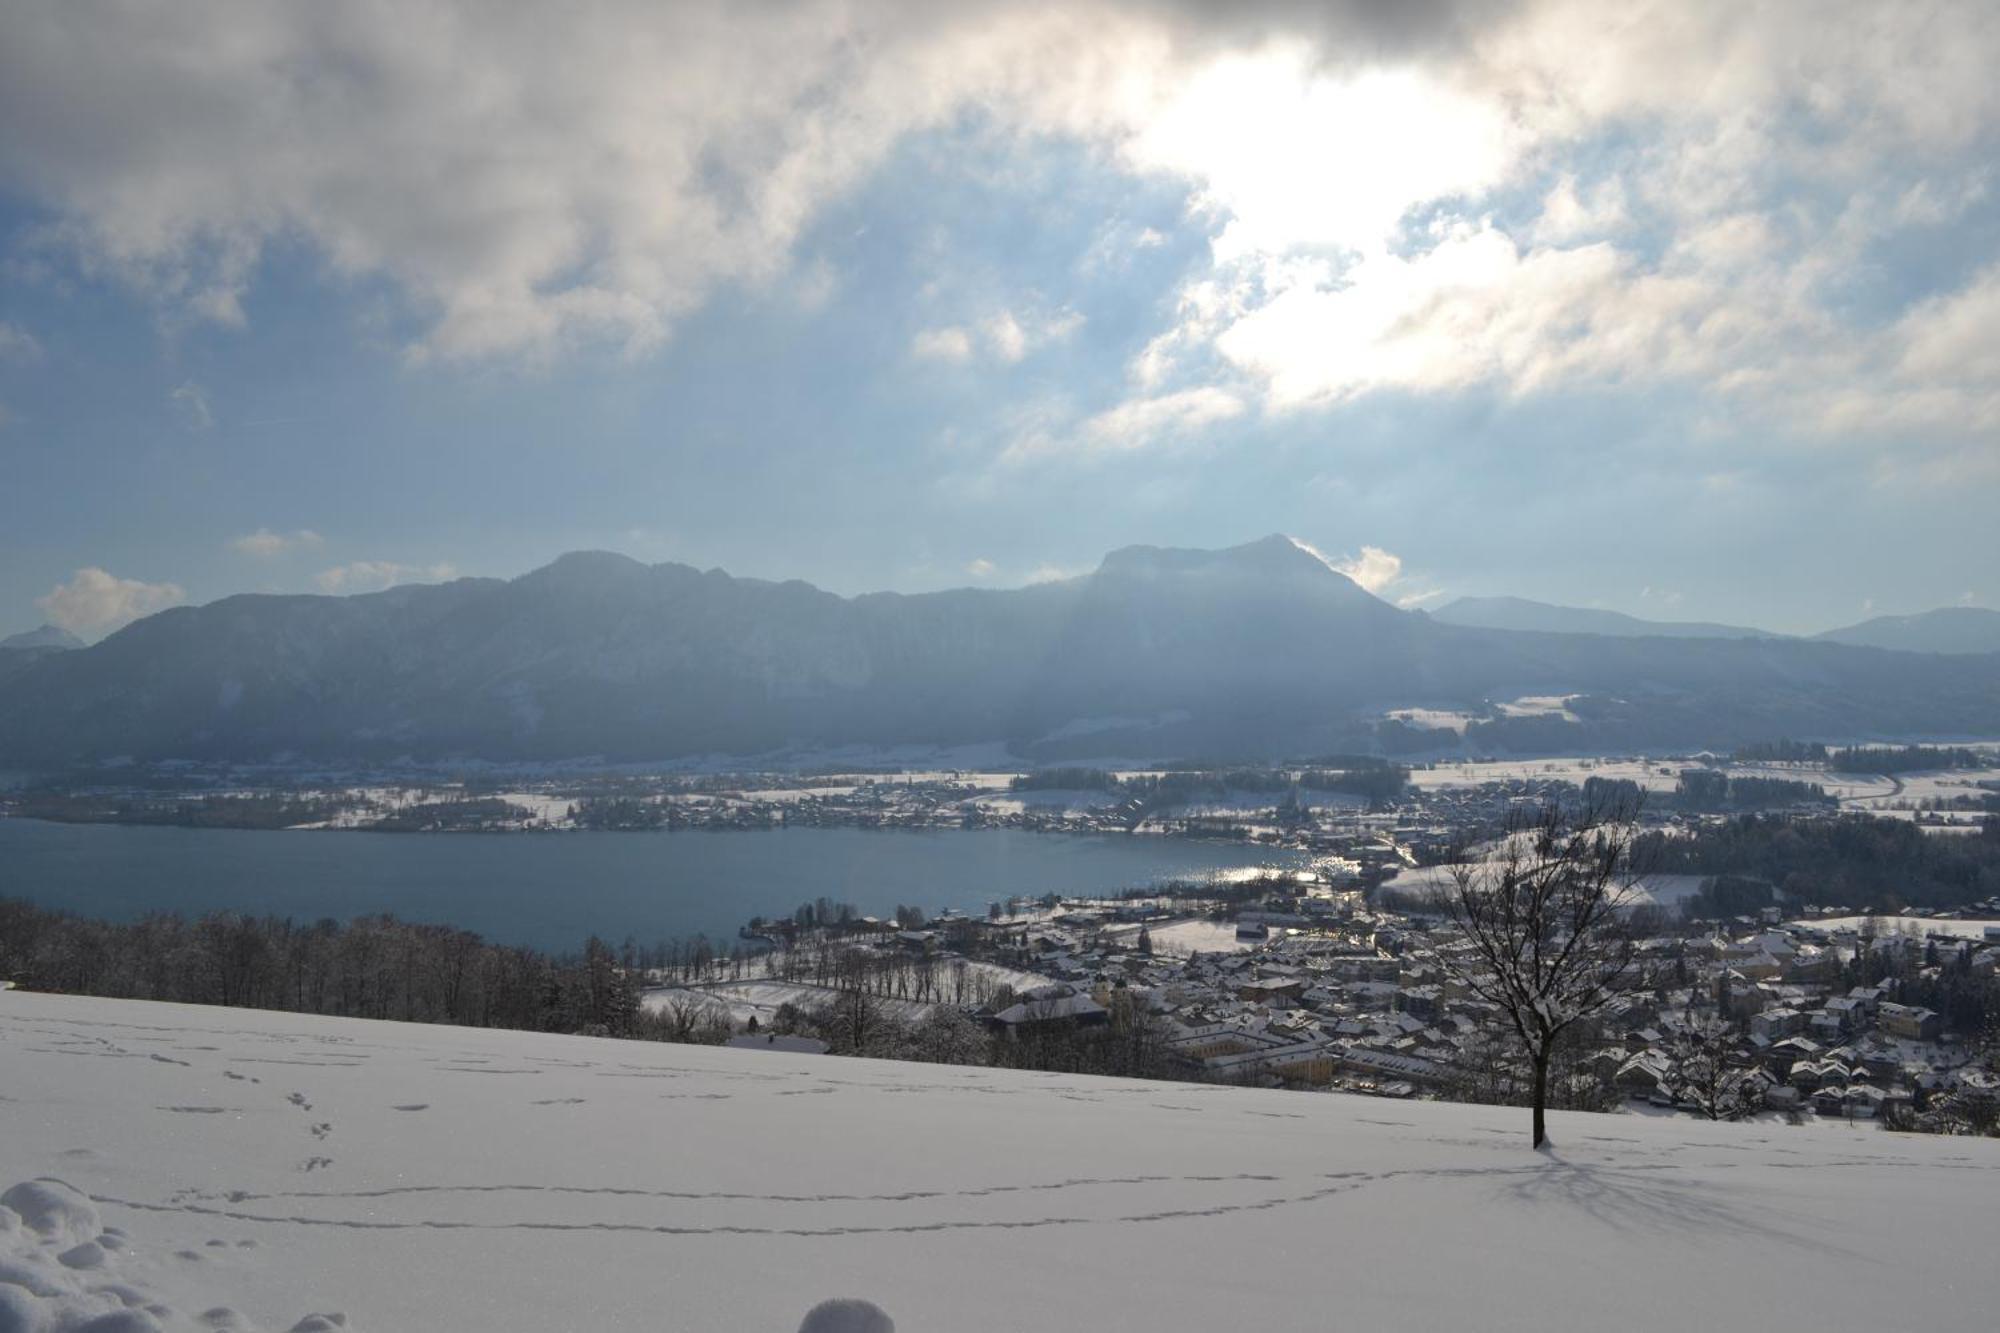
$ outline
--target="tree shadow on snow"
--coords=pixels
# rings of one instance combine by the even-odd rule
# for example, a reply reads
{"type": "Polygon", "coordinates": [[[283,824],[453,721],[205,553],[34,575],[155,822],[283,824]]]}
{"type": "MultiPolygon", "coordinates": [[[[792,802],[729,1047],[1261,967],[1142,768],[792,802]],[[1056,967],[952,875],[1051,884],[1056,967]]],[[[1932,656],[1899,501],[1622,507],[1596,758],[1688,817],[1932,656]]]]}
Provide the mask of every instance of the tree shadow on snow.
{"type": "Polygon", "coordinates": [[[1575,1210],[1606,1227],[1620,1232],[1674,1233],[1765,1238],[1839,1258],[1868,1262],[1870,1257],[1805,1234],[1790,1225],[1796,1218],[1774,1209],[1733,1201],[1727,1186],[1681,1178],[1675,1168],[1662,1166],[1622,1167],[1568,1160],[1549,1148],[1544,1168],[1522,1173],[1506,1186],[1506,1193],[1528,1205],[1553,1205],[1575,1210]]]}

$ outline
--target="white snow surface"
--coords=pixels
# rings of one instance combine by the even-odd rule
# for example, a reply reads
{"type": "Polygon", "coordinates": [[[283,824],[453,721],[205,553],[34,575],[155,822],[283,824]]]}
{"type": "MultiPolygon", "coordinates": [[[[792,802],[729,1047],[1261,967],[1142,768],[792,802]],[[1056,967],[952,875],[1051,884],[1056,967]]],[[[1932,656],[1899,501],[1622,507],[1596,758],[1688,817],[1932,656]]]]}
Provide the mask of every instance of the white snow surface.
{"type": "MultiPolygon", "coordinates": [[[[901,1333],[1049,1330],[1366,1329],[1988,1329],[2000,1285],[1990,1252],[2000,1209],[2000,1142],[1621,1115],[1553,1114],[1554,1152],[1531,1152],[1523,1110],[930,1066],[40,995],[0,991],[0,1190],[0,1329],[735,1330],[793,1333],[823,1301],[872,1302],[901,1333]]],[[[883,1330],[890,1324],[854,1304],[830,1306],[813,1327],[883,1330]]]]}
{"type": "Polygon", "coordinates": [[[2000,919],[1944,919],[1887,915],[1852,915],[1802,919],[1788,924],[1828,932],[1851,931],[1860,932],[1872,922],[1875,930],[1883,936],[1907,934],[1922,938],[1934,935],[1980,940],[1985,938],[1987,929],[2000,927],[2000,919]]]}

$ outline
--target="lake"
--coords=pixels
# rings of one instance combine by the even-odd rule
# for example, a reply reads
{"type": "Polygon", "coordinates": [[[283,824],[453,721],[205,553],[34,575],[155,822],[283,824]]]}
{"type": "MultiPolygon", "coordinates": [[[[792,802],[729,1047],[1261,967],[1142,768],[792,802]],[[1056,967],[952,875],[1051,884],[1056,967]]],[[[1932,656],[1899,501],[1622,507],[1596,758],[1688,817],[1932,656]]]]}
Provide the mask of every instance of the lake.
{"type": "Polygon", "coordinates": [[[616,942],[629,934],[646,943],[701,934],[729,940],[751,916],[778,917],[819,896],[853,903],[868,914],[886,915],[899,903],[984,914],[988,902],[1012,895],[1093,894],[1252,866],[1300,866],[1305,858],[1261,847],[1152,837],[1056,835],[1002,829],[894,831],[839,828],[651,833],[454,834],[215,830],[0,820],[0,894],[113,920],[130,920],[157,909],[193,914],[222,908],[308,920],[389,912],[408,920],[448,923],[506,943],[570,951],[594,933],[616,942]]]}

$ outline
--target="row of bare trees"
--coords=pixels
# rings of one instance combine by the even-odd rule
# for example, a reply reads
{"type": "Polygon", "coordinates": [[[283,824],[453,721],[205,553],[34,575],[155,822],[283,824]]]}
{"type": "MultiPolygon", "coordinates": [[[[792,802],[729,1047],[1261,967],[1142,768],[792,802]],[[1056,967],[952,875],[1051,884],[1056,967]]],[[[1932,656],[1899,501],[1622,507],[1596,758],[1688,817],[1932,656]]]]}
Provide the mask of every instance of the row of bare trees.
{"type": "Polygon", "coordinates": [[[221,911],[190,919],[174,914],[153,914],[132,923],[110,923],[47,910],[23,901],[0,898],[0,976],[27,988],[78,994],[285,1010],[321,1014],[551,1031],[599,1031],[645,1036],[632,960],[593,937],[580,955],[562,956],[489,942],[472,932],[383,916],[307,923],[221,911]]]}
{"type": "Polygon", "coordinates": [[[863,947],[824,932],[788,935],[758,961],[763,975],[769,979],[834,989],[857,990],[884,999],[963,1007],[987,1004],[994,999],[1002,984],[993,972],[958,956],[941,954],[933,950],[863,947]]]}

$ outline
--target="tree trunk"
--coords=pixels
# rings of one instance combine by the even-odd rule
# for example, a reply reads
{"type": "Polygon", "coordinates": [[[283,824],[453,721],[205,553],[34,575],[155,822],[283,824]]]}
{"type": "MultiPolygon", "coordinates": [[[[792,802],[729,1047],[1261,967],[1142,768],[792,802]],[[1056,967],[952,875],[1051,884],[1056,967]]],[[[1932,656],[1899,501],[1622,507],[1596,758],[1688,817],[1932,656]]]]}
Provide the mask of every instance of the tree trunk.
{"type": "Polygon", "coordinates": [[[1533,1147],[1539,1151],[1546,1142],[1545,1113],[1547,1100],[1547,1075],[1550,1053],[1544,1048],[1537,1051],[1533,1057],[1533,1147]]]}

